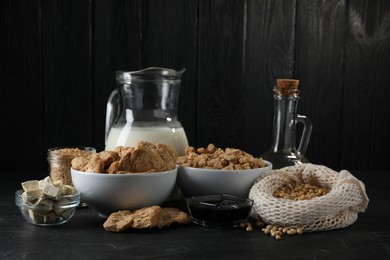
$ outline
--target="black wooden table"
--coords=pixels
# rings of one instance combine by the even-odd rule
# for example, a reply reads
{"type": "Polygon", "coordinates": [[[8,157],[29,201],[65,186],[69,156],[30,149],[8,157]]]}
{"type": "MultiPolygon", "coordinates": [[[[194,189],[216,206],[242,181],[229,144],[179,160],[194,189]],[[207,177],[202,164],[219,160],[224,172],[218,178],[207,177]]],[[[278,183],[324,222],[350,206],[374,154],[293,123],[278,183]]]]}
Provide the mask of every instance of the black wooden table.
{"type": "MultiPolygon", "coordinates": [[[[98,216],[96,212],[88,208],[78,208],[73,218],[67,223],[60,226],[48,227],[33,226],[24,221],[14,203],[14,192],[21,188],[18,176],[13,180],[0,183],[0,259],[142,259],[303,259],[390,259],[390,194],[389,183],[390,171],[354,171],[354,175],[365,183],[370,202],[365,213],[359,214],[358,220],[352,225],[343,229],[292,236],[284,235],[280,241],[265,235],[258,228],[251,233],[239,228],[229,229],[219,229],[207,228],[193,224],[182,226],[177,225],[162,229],[138,230],[132,230],[122,233],[113,233],[105,231],[102,226],[104,219],[98,216]]],[[[184,201],[169,202],[180,208],[185,209],[184,201]]],[[[3,172],[2,176],[9,173],[3,172]]]]}

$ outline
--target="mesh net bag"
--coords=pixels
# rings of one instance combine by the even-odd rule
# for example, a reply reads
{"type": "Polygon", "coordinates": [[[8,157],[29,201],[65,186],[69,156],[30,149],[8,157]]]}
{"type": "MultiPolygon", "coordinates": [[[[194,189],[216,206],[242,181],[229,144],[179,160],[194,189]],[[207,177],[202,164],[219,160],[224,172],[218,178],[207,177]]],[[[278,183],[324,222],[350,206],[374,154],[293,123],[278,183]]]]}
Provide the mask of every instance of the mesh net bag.
{"type": "Polygon", "coordinates": [[[265,223],[289,228],[293,228],[299,226],[306,232],[321,231],[342,228],[350,225],[356,221],[359,212],[364,212],[368,205],[369,200],[366,193],[364,183],[357,179],[349,172],[345,170],[338,172],[321,165],[309,164],[302,164],[291,166],[276,170],[272,170],[264,174],[254,182],[248,197],[255,201],[251,213],[251,217],[258,219],[262,219],[265,223]],[[328,194],[311,199],[294,201],[296,200],[273,197],[274,190],[291,182],[315,183],[318,186],[331,188],[328,194]]]}

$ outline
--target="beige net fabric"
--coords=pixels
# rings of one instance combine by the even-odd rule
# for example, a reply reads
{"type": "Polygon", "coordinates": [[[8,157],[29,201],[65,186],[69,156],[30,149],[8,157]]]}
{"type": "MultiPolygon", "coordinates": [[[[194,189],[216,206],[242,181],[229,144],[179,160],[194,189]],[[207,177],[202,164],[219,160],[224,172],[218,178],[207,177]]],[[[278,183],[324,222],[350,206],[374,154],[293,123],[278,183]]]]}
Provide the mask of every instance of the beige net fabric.
{"type": "Polygon", "coordinates": [[[364,183],[357,179],[349,172],[345,170],[338,172],[321,165],[307,164],[302,164],[291,166],[276,170],[269,171],[256,180],[249,193],[249,198],[254,200],[251,216],[256,219],[261,218],[265,223],[275,225],[294,228],[300,225],[305,232],[330,230],[345,227],[350,225],[356,221],[359,212],[364,212],[368,205],[369,200],[366,193],[364,183]],[[300,182],[309,183],[324,187],[331,188],[330,192],[325,195],[308,200],[295,201],[290,199],[277,198],[273,196],[274,191],[285,184],[296,181],[300,182]]]}

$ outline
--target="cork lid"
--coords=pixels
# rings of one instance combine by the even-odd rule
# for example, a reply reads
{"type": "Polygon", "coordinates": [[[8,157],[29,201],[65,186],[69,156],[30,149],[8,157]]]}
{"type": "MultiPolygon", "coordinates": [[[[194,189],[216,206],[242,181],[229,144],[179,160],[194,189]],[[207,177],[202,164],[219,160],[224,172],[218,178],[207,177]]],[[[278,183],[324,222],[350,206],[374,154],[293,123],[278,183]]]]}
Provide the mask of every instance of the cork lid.
{"type": "Polygon", "coordinates": [[[277,79],[276,81],[276,85],[274,89],[274,92],[278,94],[287,95],[295,95],[299,93],[298,87],[299,83],[299,80],[293,79],[277,79]]]}

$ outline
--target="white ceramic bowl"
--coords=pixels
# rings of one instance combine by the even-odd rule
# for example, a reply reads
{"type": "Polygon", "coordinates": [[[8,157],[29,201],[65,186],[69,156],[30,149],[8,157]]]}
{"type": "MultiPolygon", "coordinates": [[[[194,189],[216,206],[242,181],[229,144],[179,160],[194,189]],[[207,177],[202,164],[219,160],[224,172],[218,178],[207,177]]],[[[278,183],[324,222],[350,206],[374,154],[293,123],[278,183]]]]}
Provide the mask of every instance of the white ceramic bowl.
{"type": "Polygon", "coordinates": [[[110,174],[88,173],[71,169],[72,182],[74,186],[81,194],[81,200],[87,204],[91,208],[95,210],[103,217],[107,217],[113,212],[126,209],[131,210],[135,210],[144,207],[155,205],[160,205],[168,198],[174,187],[177,176],[177,166],[174,170],[154,173],[128,174],[110,174]]]}
{"type": "Polygon", "coordinates": [[[264,167],[256,169],[244,170],[221,170],[189,167],[179,166],[178,173],[178,184],[185,196],[197,196],[221,193],[243,197],[248,197],[249,192],[255,180],[263,174],[271,170],[273,165],[269,162],[265,161],[267,165],[264,167]]]}

